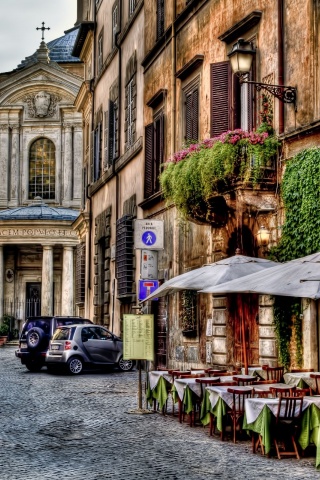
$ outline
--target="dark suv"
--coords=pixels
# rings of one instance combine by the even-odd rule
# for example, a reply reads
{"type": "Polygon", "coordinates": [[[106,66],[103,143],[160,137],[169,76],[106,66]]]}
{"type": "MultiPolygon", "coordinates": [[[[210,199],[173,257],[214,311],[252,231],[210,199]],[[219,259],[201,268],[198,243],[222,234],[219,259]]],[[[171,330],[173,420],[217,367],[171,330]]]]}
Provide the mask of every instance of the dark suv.
{"type": "Polygon", "coordinates": [[[45,362],[45,357],[49,346],[49,342],[51,339],[56,328],[63,326],[78,324],[93,324],[90,320],[74,316],[40,316],[38,317],[29,317],[24,324],[21,333],[19,343],[19,349],[15,351],[15,356],[21,359],[21,363],[25,365],[27,369],[33,372],[40,371],[45,362]]]}

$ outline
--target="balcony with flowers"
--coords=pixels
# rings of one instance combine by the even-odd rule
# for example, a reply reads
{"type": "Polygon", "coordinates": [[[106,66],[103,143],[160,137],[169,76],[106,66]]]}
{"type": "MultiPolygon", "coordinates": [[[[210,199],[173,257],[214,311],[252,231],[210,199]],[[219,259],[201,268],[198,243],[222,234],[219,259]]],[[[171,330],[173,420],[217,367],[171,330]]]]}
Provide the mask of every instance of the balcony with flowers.
{"type": "Polygon", "coordinates": [[[275,160],[280,144],[271,127],[268,123],[263,123],[257,130],[248,132],[240,129],[224,132],[220,136],[204,140],[198,143],[192,143],[187,147],[176,153],[165,163],[160,178],[161,185],[164,197],[168,202],[174,203],[180,213],[183,217],[214,224],[219,216],[224,195],[240,188],[244,188],[258,191],[273,189],[275,184],[275,160]]]}

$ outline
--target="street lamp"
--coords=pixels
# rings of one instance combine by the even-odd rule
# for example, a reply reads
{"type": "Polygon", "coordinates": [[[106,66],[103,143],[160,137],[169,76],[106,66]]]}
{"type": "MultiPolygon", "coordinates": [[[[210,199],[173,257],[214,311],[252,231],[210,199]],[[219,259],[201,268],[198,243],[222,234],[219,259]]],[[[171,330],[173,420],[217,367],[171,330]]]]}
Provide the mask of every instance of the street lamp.
{"type": "Polygon", "coordinates": [[[266,90],[283,102],[286,103],[292,103],[296,106],[296,89],[295,87],[279,85],[273,85],[251,81],[247,80],[247,75],[251,68],[253,57],[256,52],[252,43],[241,38],[233,45],[233,46],[228,55],[233,73],[240,77],[240,83],[246,83],[254,85],[258,92],[262,89],[266,90]]]}
{"type": "Polygon", "coordinates": [[[261,226],[256,235],[257,243],[258,247],[264,247],[268,245],[270,240],[271,233],[265,226],[261,226]]]}

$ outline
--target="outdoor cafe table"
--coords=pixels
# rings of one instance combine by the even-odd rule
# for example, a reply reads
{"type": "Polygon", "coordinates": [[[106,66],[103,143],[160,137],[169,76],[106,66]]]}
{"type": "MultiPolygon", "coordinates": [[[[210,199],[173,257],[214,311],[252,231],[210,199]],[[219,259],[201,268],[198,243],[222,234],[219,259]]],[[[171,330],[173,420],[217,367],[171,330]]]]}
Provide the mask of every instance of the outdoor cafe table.
{"type": "MultiPolygon", "coordinates": [[[[249,398],[245,400],[245,415],[243,425],[243,430],[252,431],[261,435],[261,439],[266,455],[270,452],[271,448],[272,434],[272,429],[278,409],[279,398],[249,398]]],[[[305,396],[303,399],[303,411],[301,421],[301,430],[298,438],[298,442],[304,451],[310,443],[314,443],[316,447],[316,467],[320,467],[320,396],[305,396]]]]}
{"type": "Polygon", "coordinates": [[[315,379],[310,377],[310,373],[318,373],[320,372],[302,372],[290,373],[290,372],[284,374],[284,382],[290,386],[296,386],[302,388],[311,387],[312,391],[316,391],[316,388],[315,379]]]}
{"type": "MultiPolygon", "coordinates": [[[[262,379],[267,380],[267,374],[266,370],[263,370],[262,366],[256,366],[252,367],[248,367],[248,375],[253,376],[257,376],[261,378],[262,379]]],[[[241,368],[241,372],[244,374],[245,372],[245,367],[241,368]]]]}
{"type": "MultiPolygon", "coordinates": [[[[148,382],[146,396],[147,401],[151,406],[154,399],[158,402],[161,411],[165,405],[167,401],[169,392],[172,390],[173,380],[172,374],[167,371],[150,371],[148,375],[148,382]]],[[[191,371],[192,374],[199,373],[203,373],[204,371],[191,371]]]]}
{"type": "MultiPolygon", "coordinates": [[[[182,402],[185,407],[185,412],[188,414],[192,412],[195,404],[196,396],[198,399],[202,397],[203,393],[202,389],[203,387],[201,383],[196,382],[197,378],[190,378],[178,379],[178,378],[174,380],[174,385],[172,391],[174,401],[178,401],[182,402]]],[[[201,380],[219,381],[219,377],[202,377],[201,380]]]]}
{"type": "Polygon", "coordinates": [[[228,392],[228,388],[251,391],[254,388],[256,392],[263,391],[268,391],[270,387],[287,388],[287,385],[281,383],[256,385],[252,386],[235,386],[231,387],[223,386],[223,382],[220,386],[210,386],[206,387],[206,392],[201,407],[200,418],[203,425],[206,425],[210,423],[210,414],[213,414],[216,418],[217,429],[221,432],[223,427],[223,419],[226,414],[228,409],[232,408],[233,396],[232,394],[228,392]]]}

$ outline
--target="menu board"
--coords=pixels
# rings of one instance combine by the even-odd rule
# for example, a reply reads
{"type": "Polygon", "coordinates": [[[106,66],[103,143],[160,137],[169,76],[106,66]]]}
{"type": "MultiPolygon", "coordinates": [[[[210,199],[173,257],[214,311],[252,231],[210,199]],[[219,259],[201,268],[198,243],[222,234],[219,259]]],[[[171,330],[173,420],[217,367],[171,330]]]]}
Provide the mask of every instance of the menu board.
{"type": "Polygon", "coordinates": [[[135,360],[154,360],[154,315],[147,315],[123,314],[123,358],[126,360],[130,359],[135,360]]]}

